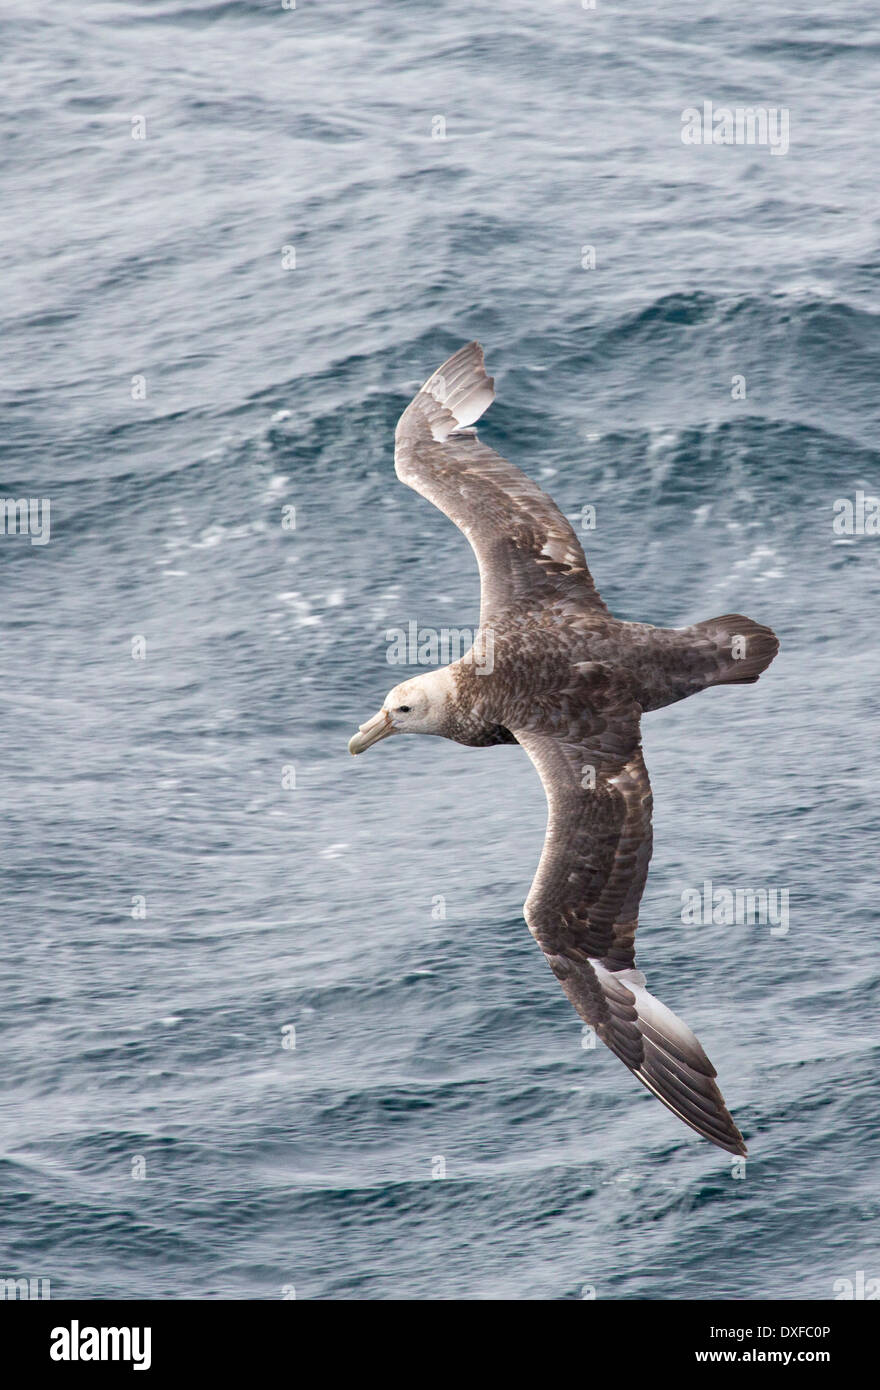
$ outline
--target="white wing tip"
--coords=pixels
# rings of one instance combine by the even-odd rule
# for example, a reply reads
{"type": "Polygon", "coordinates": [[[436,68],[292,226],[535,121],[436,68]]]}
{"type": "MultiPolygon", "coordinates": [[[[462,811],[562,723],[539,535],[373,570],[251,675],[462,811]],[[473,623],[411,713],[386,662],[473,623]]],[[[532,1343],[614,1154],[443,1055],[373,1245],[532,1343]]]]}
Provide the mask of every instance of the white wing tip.
{"type": "Polygon", "coordinates": [[[483,351],[479,343],[474,340],[457,351],[426,381],[419,394],[428,395],[442,410],[440,414],[433,413],[430,422],[431,433],[436,440],[443,440],[456,429],[463,429],[475,423],[483,414],[495,398],[494,381],[485,371],[483,351]]]}
{"type": "Polygon", "coordinates": [[[635,968],[611,973],[599,960],[591,958],[590,964],[607,999],[619,1004],[621,984],[629,993],[635,1004],[635,1022],[642,1039],[642,1061],[636,1066],[628,1052],[615,1047],[613,1031],[602,1037],[644,1085],[690,1128],[731,1154],[746,1156],[746,1145],[727,1108],[722,1095],[715,1082],[715,1070],[692,1030],[665,1005],[647,990],[643,973],[635,968]]]}

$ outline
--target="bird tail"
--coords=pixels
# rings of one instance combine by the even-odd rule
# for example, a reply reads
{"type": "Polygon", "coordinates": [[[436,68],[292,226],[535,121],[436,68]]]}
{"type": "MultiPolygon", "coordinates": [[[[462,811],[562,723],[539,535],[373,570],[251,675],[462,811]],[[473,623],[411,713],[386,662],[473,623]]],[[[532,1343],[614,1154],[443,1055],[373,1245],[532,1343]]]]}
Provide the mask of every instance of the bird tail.
{"type": "Polygon", "coordinates": [[[697,646],[706,646],[708,665],[705,686],[754,683],[774,659],[779,649],[779,641],[771,629],[739,614],[726,614],[691,626],[687,631],[689,636],[697,637],[697,646]]]}
{"type": "Polygon", "coordinates": [[[494,381],[485,371],[483,352],[480,344],[474,341],[459,349],[424,383],[399,423],[416,415],[428,426],[435,440],[442,440],[455,431],[466,428],[479,419],[495,398],[494,381]]]}

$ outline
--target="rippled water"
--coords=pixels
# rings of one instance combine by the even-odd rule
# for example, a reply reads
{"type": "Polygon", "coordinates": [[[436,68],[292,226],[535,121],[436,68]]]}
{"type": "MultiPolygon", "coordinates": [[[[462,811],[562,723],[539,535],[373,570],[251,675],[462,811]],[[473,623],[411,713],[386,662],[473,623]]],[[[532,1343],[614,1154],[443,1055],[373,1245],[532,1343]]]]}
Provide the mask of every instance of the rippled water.
{"type": "Polygon", "coordinates": [[[878,1270],[877,657],[880,537],[834,535],[834,500],[879,491],[877,160],[873,129],[880,26],[874,7],[651,5],[352,3],[70,4],[10,4],[3,15],[1,494],[51,498],[51,543],[0,536],[3,922],[0,1274],[51,1278],[53,1297],[301,1297],[532,1298],[831,1298],[834,1280],[878,1270]],[[645,751],[654,784],[656,849],[642,912],[640,960],[652,988],[700,1034],[752,1153],[745,1178],[652,1100],[605,1049],[583,1050],[580,1024],[520,919],[544,831],[544,794],[522,750],[394,740],[353,761],[345,742],[399,676],[384,659],[389,626],[475,624],[477,571],[463,536],[392,475],[392,428],[413,389],[460,343],[483,341],[499,395],[480,433],[544,484],[570,516],[597,507],[587,555],[604,597],[619,615],[673,626],[736,610],[775,627],[783,650],[756,688],[714,690],[644,720],[645,751]],[[705,101],[790,108],[791,149],[686,147],[680,111],[705,101]],[[790,928],[681,925],[681,892],[704,883],[790,889],[790,928]]]}

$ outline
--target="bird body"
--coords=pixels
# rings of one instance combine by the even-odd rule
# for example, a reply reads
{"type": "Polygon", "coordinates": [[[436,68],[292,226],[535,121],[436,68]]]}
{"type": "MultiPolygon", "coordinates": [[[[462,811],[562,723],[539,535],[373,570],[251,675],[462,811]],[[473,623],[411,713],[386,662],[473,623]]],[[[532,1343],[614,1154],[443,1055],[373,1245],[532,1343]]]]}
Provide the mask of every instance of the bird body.
{"type": "MultiPolygon", "coordinates": [[[[733,637],[740,636],[762,652],[760,658],[750,653],[752,662],[763,659],[771,647],[775,654],[775,637],[765,628],[740,615],[727,615],[684,629],[667,629],[546,606],[537,616],[527,611],[509,613],[480,628],[472,648],[447,669],[454,675],[454,705],[462,731],[466,733],[472,722],[469,716],[478,715],[481,724],[496,726],[512,719],[525,729],[539,710],[542,723],[567,712],[558,702],[566,693],[567,675],[590,665],[618,673],[643,712],[659,709],[713,685],[748,683],[758,678],[743,671],[742,662],[729,656],[733,637]],[[492,650],[491,670],[487,670],[481,653],[492,650]],[[525,689],[521,680],[524,663],[528,663],[529,683],[525,689]]],[[[575,699],[586,698],[586,687],[579,677],[570,696],[575,699]]],[[[445,735],[465,744],[474,742],[451,731],[445,735]]]]}
{"type": "Polygon", "coordinates": [[[395,458],[398,476],[442,509],[468,537],[478,560],[481,582],[480,626],[472,648],[458,662],[400,683],[349,743],[353,754],[399,731],[438,735],[475,748],[518,742],[536,765],[548,798],[548,822],[542,858],[524,908],[525,920],[578,1013],[656,1096],[686,1124],[724,1149],[742,1155],[746,1147],[715,1082],[715,1072],[693,1032],[648,991],[634,960],[634,936],[652,848],[652,792],[641,750],[640,716],[711,686],[754,683],[779,650],[773,631],[741,615],[729,614],[677,630],[620,621],[609,612],[592,579],[581,545],[568,521],[538,486],[479,440],[472,426],[494,398],[494,382],[486,375],[480,346],[472,342],[452,356],[423,386],[397,424],[395,458]]]}

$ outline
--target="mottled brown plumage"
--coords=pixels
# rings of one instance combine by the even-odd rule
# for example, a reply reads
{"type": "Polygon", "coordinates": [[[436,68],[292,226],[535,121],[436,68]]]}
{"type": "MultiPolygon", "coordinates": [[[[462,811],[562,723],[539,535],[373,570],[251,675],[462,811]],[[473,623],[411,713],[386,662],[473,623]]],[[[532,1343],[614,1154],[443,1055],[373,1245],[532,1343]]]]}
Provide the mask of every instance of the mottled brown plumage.
{"type": "Polygon", "coordinates": [[[399,478],[442,509],[467,536],[478,559],[481,582],[480,634],[472,650],[459,663],[396,686],[380,712],[350,742],[353,753],[394,732],[426,732],[476,747],[515,741],[522,745],[542,777],[550,809],[544,849],[523,913],[576,1012],[657,1097],[695,1131],[734,1154],[746,1150],[714,1079],[716,1073],[692,1031],[645,989],[644,976],[634,967],[634,937],[652,849],[651,789],[640,745],[640,716],[712,685],[754,683],[779,649],[771,630],[739,615],[725,615],[681,630],[617,621],[601,600],[572,527],[548,496],[519,470],[481,442],[470,427],[494,399],[493,381],[485,373],[481,347],[473,342],[456,353],[427,381],[402,416],[396,431],[395,465],[399,478]]]}

